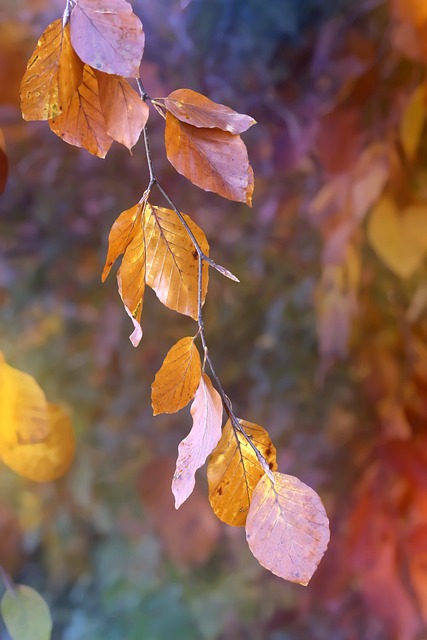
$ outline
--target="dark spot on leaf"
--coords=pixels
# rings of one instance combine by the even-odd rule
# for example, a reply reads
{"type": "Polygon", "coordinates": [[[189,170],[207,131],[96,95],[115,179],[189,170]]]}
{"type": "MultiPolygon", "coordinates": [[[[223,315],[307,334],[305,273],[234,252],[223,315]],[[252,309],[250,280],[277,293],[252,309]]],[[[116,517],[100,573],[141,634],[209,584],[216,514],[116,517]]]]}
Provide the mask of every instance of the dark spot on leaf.
{"type": "Polygon", "coordinates": [[[270,456],[272,451],[271,452],[271,447],[268,447],[265,452],[265,454],[267,457],[270,456]]]}
{"type": "Polygon", "coordinates": [[[270,462],[269,465],[270,470],[272,470],[274,465],[274,463],[272,462],[270,462]]]}
{"type": "Polygon", "coordinates": [[[217,490],[218,495],[222,495],[223,492],[222,487],[219,487],[218,492],[217,490]]]}
{"type": "Polygon", "coordinates": [[[194,259],[198,259],[197,258],[198,255],[196,250],[194,249],[192,253],[194,259]]]}

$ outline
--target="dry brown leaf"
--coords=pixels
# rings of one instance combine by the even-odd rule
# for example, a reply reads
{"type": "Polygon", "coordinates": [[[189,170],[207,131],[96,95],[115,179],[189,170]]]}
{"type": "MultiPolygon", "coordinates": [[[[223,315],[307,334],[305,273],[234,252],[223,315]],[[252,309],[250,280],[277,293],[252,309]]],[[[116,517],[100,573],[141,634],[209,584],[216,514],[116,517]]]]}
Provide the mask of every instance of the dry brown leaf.
{"type": "Polygon", "coordinates": [[[214,388],[208,376],[203,371],[191,408],[191,413],[193,420],[193,426],[187,437],[179,443],[177,464],[172,483],[172,491],[175,497],[175,508],[179,508],[191,494],[195,485],[195,473],[202,466],[217,444],[221,436],[221,429],[223,409],[221,397],[214,388]]]}
{"type": "MultiPolygon", "coordinates": [[[[155,292],[160,301],[169,308],[196,319],[198,315],[198,256],[190,237],[175,212],[171,210],[147,204],[145,212],[146,266],[146,282],[155,292]]],[[[184,215],[186,221],[205,255],[209,255],[209,247],[204,233],[188,216],[184,215]]],[[[203,266],[203,289],[202,302],[205,298],[208,284],[208,265],[204,261],[203,266]]]]}
{"type": "Polygon", "coordinates": [[[70,144],[84,148],[94,155],[104,158],[111,146],[113,140],[106,131],[106,124],[99,100],[98,83],[94,71],[89,66],[85,64],[81,83],[75,92],[67,108],[57,117],[49,120],[49,125],[53,132],[70,144]]]}
{"type": "Polygon", "coordinates": [[[141,132],[147,121],[149,113],[149,107],[139,96],[124,78],[116,75],[111,75],[97,71],[96,74],[98,82],[100,104],[104,115],[108,134],[116,141],[125,146],[130,150],[137,142],[140,136],[141,132]]]}
{"type": "Polygon", "coordinates": [[[194,343],[194,337],[185,337],[178,341],[168,352],[159,371],[156,375],[152,387],[152,400],[153,414],[168,413],[174,413],[186,406],[194,396],[200,383],[201,373],[201,365],[199,352],[194,343]]]}
{"type": "Polygon", "coordinates": [[[323,504],[315,491],[295,477],[276,472],[274,474],[274,484],[265,474],[254,490],[246,524],[246,535],[250,550],[262,566],[281,578],[304,585],[308,584],[326,550],[330,536],[328,519],[323,504]]]}
{"type": "Polygon", "coordinates": [[[251,206],[253,187],[253,177],[251,173],[246,146],[240,136],[218,129],[197,128],[188,124],[183,123],[168,112],[166,116],[165,144],[168,159],[177,171],[202,189],[216,193],[228,199],[240,202],[244,202],[251,206]]]}
{"type": "Polygon", "coordinates": [[[5,447],[0,445],[0,456],[3,462],[18,474],[35,482],[51,482],[64,474],[73,460],[75,449],[75,440],[72,425],[69,417],[61,407],[49,403],[47,411],[49,426],[49,434],[44,440],[33,443],[26,443],[18,442],[5,447]]]}
{"type": "Polygon", "coordinates": [[[409,160],[414,160],[420,141],[426,118],[426,87],[423,83],[413,92],[403,114],[399,129],[400,137],[404,151],[409,160]]]}
{"type": "Polygon", "coordinates": [[[141,21],[133,12],[130,4],[124,0],[79,0],[75,5],[70,17],[71,42],[78,55],[85,63],[98,70],[111,74],[115,74],[126,77],[138,77],[140,64],[144,48],[144,35],[141,21]]]}
{"type": "Polygon", "coordinates": [[[168,111],[174,115],[177,119],[183,122],[199,128],[217,128],[235,134],[241,134],[257,122],[248,115],[238,113],[230,108],[221,104],[217,104],[201,94],[189,89],[179,89],[172,92],[168,97],[164,99],[164,103],[168,111]]]}
{"type": "Polygon", "coordinates": [[[82,79],[83,69],[83,64],[74,51],[71,45],[69,28],[68,24],[63,30],[62,20],[58,19],[47,27],[38,41],[37,46],[28,63],[20,88],[22,116],[27,120],[45,120],[55,118],[66,110],[82,79]]]}
{"type": "MultiPolygon", "coordinates": [[[[214,513],[224,522],[233,526],[241,526],[245,524],[253,492],[255,487],[265,473],[259,462],[253,449],[244,437],[233,429],[231,422],[229,419],[223,430],[221,439],[212,454],[208,466],[207,473],[209,488],[209,499],[214,513]]],[[[266,430],[257,424],[241,420],[240,424],[269,465],[273,471],[277,469],[276,456],[276,450],[266,430]]]]}

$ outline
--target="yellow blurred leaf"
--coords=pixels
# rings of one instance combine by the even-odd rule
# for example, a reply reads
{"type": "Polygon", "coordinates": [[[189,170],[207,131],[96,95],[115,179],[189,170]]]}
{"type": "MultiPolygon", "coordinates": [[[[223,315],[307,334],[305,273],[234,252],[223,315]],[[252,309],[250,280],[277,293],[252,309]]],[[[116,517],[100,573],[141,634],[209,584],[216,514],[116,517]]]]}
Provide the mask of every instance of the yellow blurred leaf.
{"type": "Polygon", "coordinates": [[[168,413],[173,413],[185,406],[194,396],[199,385],[201,376],[201,366],[199,353],[192,337],[185,337],[177,342],[168,352],[160,369],[157,373],[152,386],[152,398],[153,414],[168,413]]]}
{"type": "Polygon", "coordinates": [[[371,245],[382,261],[397,275],[401,278],[407,278],[414,274],[421,265],[427,251],[427,205],[415,205],[398,212],[396,204],[389,196],[384,196],[376,205],[370,217],[368,227],[368,238],[371,245]]]}
{"type": "Polygon", "coordinates": [[[20,89],[22,114],[25,120],[45,120],[57,117],[67,108],[82,79],[83,64],[74,51],[71,44],[68,24],[63,30],[62,20],[58,19],[47,27],[38,42],[37,46],[28,63],[26,71],[22,80],[20,89]]]}
{"type": "Polygon", "coordinates": [[[32,588],[25,585],[16,585],[13,593],[7,590],[3,596],[0,603],[1,612],[8,632],[13,640],[50,640],[52,631],[52,618],[48,606],[40,594],[32,588]]]}
{"type": "Polygon", "coordinates": [[[328,519],[320,498],[315,491],[295,477],[274,471],[274,483],[265,475],[259,482],[254,491],[246,523],[246,536],[251,551],[260,564],[276,575],[284,579],[304,585],[308,584],[326,550],[330,536],[328,519]]]}
{"type": "Polygon", "coordinates": [[[422,132],[424,127],[426,115],[426,86],[423,84],[414,91],[404,111],[399,130],[401,142],[406,155],[410,160],[414,160],[419,145],[422,132]]]}
{"type": "Polygon", "coordinates": [[[43,441],[31,444],[16,443],[7,446],[1,445],[0,456],[4,463],[17,473],[22,476],[36,482],[50,482],[62,476],[68,468],[74,456],[75,448],[75,440],[72,425],[69,417],[62,408],[56,405],[48,404],[49,434],[43,441]]]}
{"type": "MultiPolygon", "coordinates": [[[[198,315],[198,256],[193,244],[185,228],[174,211],[168,209],[147,204],[145,211],[146,269],[146,282],[155,292],[160,301],[169,308],[196,319],[198,315]]],[[[205,255],[209,255],[209,246],[204,233],[188,216],[184,215],[185,220],[205,255]]],[[[204,261],[203,270],[202,302],[205,298],[208,284],[208,265],[204,261]]]]}
{"type": "Polygon", "coordinates": [[[50,431],[49,419],[47,413],[47,402],[43,391],[32,376],[8,365],[0,353],[0,453],[3,447],[13,447],[17,445],[41,442],[47,437],[50,431]]]}
{"type": "MultiPolygon", "coordinates": [[[[209,499],[214,513],[224,522],[233,526],[243,526],[245,523],[254,488],[265,473],[258,460],[254,451],[245,438],[234,430],[229,419],[223,429],[221,440],[212,454],[207,469],[207,473],[209,488],[209,499]]],[[[266,430],[262,427],[256,424],[242,420],[238,420],[256,447],[266,460],[272,470],[277,469],[276,456],[276,450],[266,430]]]]}

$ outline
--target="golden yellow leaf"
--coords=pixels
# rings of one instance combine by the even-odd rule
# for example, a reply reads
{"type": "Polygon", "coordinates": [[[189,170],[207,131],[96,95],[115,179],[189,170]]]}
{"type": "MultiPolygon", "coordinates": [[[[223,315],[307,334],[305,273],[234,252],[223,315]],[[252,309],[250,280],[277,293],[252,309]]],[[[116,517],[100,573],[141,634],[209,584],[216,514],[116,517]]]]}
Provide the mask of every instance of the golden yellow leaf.
{"type": "Polygon", "coordinates": [[[168,413],[173,413],[184,407],[194,396],[200,383],[201,373],[201,365],[199,352],[194,343],[194,337],[185,337],[178,341],[168,352],[159,371],[156,375],[152,387],[152,400],[153,414],[168,413]]]}
{"type": "MultiPolygon", "coordinates": [[[[155,292],[160,301],[169,308],[196,319],[198,314],[198,256],[193,244],[185,228],[174,211],[160,207],[147,205],[145,211],[146,269],[146,282],[155,292]]],[[[209,246],[204,233],[188,216],[184,215],[185,220],[205,255],[209,255],[209,246]]],[[[208,265],[204,261],[203,266],[202,293],[202,302],[205,298],[208,284],[208,265]]]]}
{"type": "Polygon", "coordinates": [[[50,432],[50,426],[47,411],[47,402],[43,391],[32,376],[8,365],[0,353],[0,450],[6,446],[11,447],[21,444],[37,443],[44,440],[50,432]]]}
{"type": "Polygon", "coordinates": [[[315,491],[295,477],[274,471],[274,483],[266,474],[259,482],[254,491],[246,524],[246,536],[251,551],[260,564],[276,575],[284,579],[304,585],[307,585],[325,552],[328,545],[330,535],[328,518],[320,498],[315,491]]]}
{"type": "Polygon", "coordinates": [[[104,282],[108,276],[112,266],[119,256],[124,253],[127,247],[134,237],[137,230],[137,226],[141,224],[141,219],[142,203],[137,204],[121,213],[114,223],[110,231],[108,242],[109,243],[107,256],[102,275],[102,282],[104,282]]]}
{"type": "Polygon", "coordinates": [[[45,120],[57,117],[66,109],[78,87],[81,81],[83,72],[83,64],[74,51],[71,45],[70,39],[69,24],[63,29],[62,20],[58,19],[48,26],[38,41],[37,46],[30,59],[20,87],[21,103],[21,108],[24,119],[29,120],[45,120]]]}
{"type": "Polygon", "coordinates": [[[50,129],[65,141],[75,146],[84,148],[94,155],[104,158],[111,146],[113,139],[107,132],[107,127],[100,103],[98,83],[93,69],[87,65],[84,65],[82,81],[74,92],[69,104],[59,116],[49,120],[50,129]]]}
{"type": "Polygon", "coordinates": [[[409,101],[404,111],[399,130],[401,142],[406,155],[411,161],[415,158],[424,126],[426,117],[426,87],[423,83],[413,92],[409,101]]]}
{"type": "Polygon", "coordinates": [[[142,225],[141,207],[135,222],[132,238],[125,250],[120,268],[118,274],[120,278],[120,294],[125,305],[133,318],[137,318],[139,323],[141,315],[145,287],[146,265],[146,255],[144,231],[142,225]]]}
{"type": "Polygon", "coordinates": [[[0,456],[3,462],[18,474],[35,482],[50,482],[62,476],[68,468],[74,456],[75,448],[75,440],[72,425],[69,417],[62,408],[56,405],[49,404],[47,410],[49,425],[49,434],[44,440],[34,443],[23,443],[17,442],[4,447],[4,443],[0,447],[0,456]]]}
{"type": "MultiPolygon", "coordinates": [[[[241,526],[245,524],[252,495],[256,485],[265,473],[259,462],[253,449],[243,436],[234,430],[229,419],[223,430],[221,438],[210,459],[207,470],[210,503],[215,514],[224,522],[233,526],[241,526]]],[[[257,424],[241,420],[239,422],[269,465],[272,470],[277,469],[276,456],[276,450],[266,430],[257,424]]]]}
{"type": "Polygon", "coordinates": [[[368,236],[370,244],[381,259],[395,274],[402,278],[410,277],[421,265],[427,251],[427,205],[415,205],[398,212],[396,203],[388,196],[384,196],[379,201],[372,212],[368,226],[368,236]]]}

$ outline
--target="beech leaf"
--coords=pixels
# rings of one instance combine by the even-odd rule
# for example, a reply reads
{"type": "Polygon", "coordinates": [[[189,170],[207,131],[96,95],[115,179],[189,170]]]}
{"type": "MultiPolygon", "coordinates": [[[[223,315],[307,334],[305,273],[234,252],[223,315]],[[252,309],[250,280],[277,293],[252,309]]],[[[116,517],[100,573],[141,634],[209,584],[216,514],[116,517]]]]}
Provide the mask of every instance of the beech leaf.
{"type": "MultiPolygon", "coordinates": [[[[155,292],[160,301],[169,308],[196,319],[198,315],[198,256],[191,239],[176,213],[172,210],[147,204],[145,211],[146,267],[146,282],[155,292]]],[[[204,233],[189,217],[184,214],[185,220],[205,255],[209,255],[209,247],[204,233]]],[[[205,298],[208,284],[208,265],[204,261],[203,266],[202,291],[202,302],[205,298]]]]}
{"type": "Polygon", "coordinates": [[[111,146],[113,139],[107,133],[105,119],[100,104],[97,78],[92,68],[85,64],[83,71],[83,77],[81,82],[68,105],[59,116],[49,120],[50,129],[68,143],[85,149],[94,155],[104,158],[111,146]]]}
{"type": "Polygon", "coordinates": [[[238,113],[229,107],[213,102],[205,96],[190,89],[179,89],[172,92],[164,101],[166,109],[171,113],[179,120],[183,122],[199,128],[217,128],[235,134],[241,134],[257,122],[248,115],[238,113]]]}
{"type": "Polygon", "coordinates": [[[96,72],[98,83],[100,103],[106,124],[107,133],[116,141],[125,146],[130,150],[137,142],[140,136],[141,132],[147,121],[149,113],[149,107],[123,77],[112,75],[100,72],[96,72]]]}
{"type": "Polygon", "coordinates": [[[78,0],[72,11],[70,20],[71,40],[74,48],[80,58],[87,64],[97,70],[126,77],[138,77],[141,60],[143,54],[145,38],[141,21],[133,12],[130,4],[124,0],[78,0]]]}
{"type": "Polygon", "coordinates": [[[50,640],[53,626],[50,612],[46,603],[40,594],[29,586],[23,585],[16,585],[13,593],[7,590],[1,599],[0,608],[7,630],[12,640],[50,640]]]}
{"type": "Polygon", "coordinates": [[[228,199],[246,203],[251,207],[253,188],[253,173],[250,166],[246,147],[240,136],[229,133],[220,129],[198,128],[180,121],[175,116],[168,112],[166,116],[165,142],[167,158],[177,171],[202,189],[216,193],[228,199]]]}
{"type": "Polygon", "coordinates": [[[22,116],[27,120],[45,120],[57,117],[67,108],[81,81],[83,72],[83,64],[72,48],[70,38],[69,25],[62,27],[62,20],[58,19],[47,27],[40,38],[27,66],[20,89],[22,116]]]}
{"type": "MultiPolygon", "coordinates": [[[[220,441],[210,457],[207,472],[209,491],[209,499],[213,510],[219,519],[232,526],[241,526],[245,524],[254,489],[265,472],[257,458],[253,449],[241,433],[234,429],[229,419],[224,427],[220,441]]],[[[276,456],[276,450],[270,439],[269,435],[264,428],[256,424],[242,420],[238,420],[245,431],[273,471],[277,469],[276,456]]]]}
{"type": "Polygon", "coordinates": [[[221,397],[214,388],[208,376],[203,372],[191,409],[191,413],[193,420],[193,426],[187,437],[179,444],[177,464],[172,483],[172,491],[175,497],[175,506],[177,510],[191,494],[195,485],[195,473],[205,462],[207,458],[216,446],[221,436],[221,427],[223,410],[221,397]]]}
{"type": "Polygon", "coordinates": [[[168,352],[159,371],[156,375],[152,387],[152,403],[154,416],[161,413],[174,413],[186,406],[194,396],[200,383],[201,373],[201,367],[200,356],[193,337],[185,337],[178,341],[168,352]]]}
{"type": "Polygon", "coordinates": [[[142,207],[141,202],[137,204],[121,213],[112,226],[109,236],[108,243],[108,251],[102,275],[102,282],[104,282],[108,276],[112,266],[119,256],[124,253],[127,247],[134,237],[137,232],[137,226],[141,224],[141,215],[142,207]]]}
{"type": "Polygon", "coordinates": [[[254,490],[246,524],[246,536],[251,551],[259,563],[274,574],[284,579],[304,585],[308,584],[326,550],[330,536],[328,519],[323,504],[315,491],[295,477],[275,471],[273,484],[266,474],[259,482],[254,490]]]}

